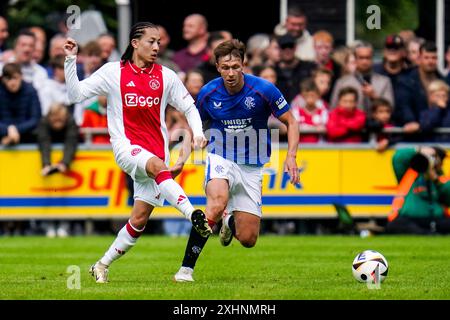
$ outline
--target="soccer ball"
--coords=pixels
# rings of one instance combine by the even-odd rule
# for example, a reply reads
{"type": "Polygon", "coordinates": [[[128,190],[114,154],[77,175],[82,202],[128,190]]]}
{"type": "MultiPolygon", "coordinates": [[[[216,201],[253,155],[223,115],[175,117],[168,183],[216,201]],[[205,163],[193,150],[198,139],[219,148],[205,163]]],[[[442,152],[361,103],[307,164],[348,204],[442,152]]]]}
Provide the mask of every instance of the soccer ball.
{"type": "Polygon", "coordinates": [[[388,265],[387,261],[384,256],[380,253],[376,251],[372,250],[367,250],[358,254],[355,258],[352,265],[352,272],[355,279],[360,282],[377,283],[384,281],[388,273],[388,265]]]}

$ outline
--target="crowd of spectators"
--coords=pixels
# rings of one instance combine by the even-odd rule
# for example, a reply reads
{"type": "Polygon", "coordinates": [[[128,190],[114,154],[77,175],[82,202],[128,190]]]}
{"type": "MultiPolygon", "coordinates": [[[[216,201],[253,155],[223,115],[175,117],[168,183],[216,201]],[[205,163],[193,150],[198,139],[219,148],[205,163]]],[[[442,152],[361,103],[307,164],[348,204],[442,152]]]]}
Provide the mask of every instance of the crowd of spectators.
{"type": "MultiPolygon", "coordinates": [[[[364,41],[356,41],[350,46],[335,47],[332,32],[326,30],[308,31],[308,16],[298,7],[290,7],[285,21],[274,27],[273,34],[256,34],[247,40],[246,72],[259,76],[275,84],[291,104],[291,110],[300,125],[300,143],[351,143],[372,142],[376,150],[383,151],[396,142],[450,142],[450,134],[435,134],[434,129],[438,127],[450,127],[449,99],[450,67],[450,46],[445,55],[447,67],[442,74],[438,69],[438,55],[436,45],[431,41],[417,37],[411,30],[399,30],[386,38],[381,63],[375,63],[373,45],[364,41]],[[384,129],[399,127],[402,135],[388,133],[384,129]]],[[[67,29],[51,35],[42,26],[31,26],[12,36],[8,31],[8,19],[0,16],[0,144],[5,147],[25,143],[36,143],[42,155],[42,176],[69,169],[79,142],[85,140],[79,128],[107,128],[106,97],[99,96],[74,105],[69,103],[66,92],[63,47],[67,29]],[[64,157],[55,163],[49,162],[52,142],[64,143],[64,157]]],[[[215,66],[213,51],[223,41],[240,36],[224,30],[209,30],[207,18],[200,14],[191,14],[185,18],[181,32],[187,46],[177,51],[170,50],[170,36],[164,26],[159,26],[161,37],[159,63],[174,70],[184,82],[194,99],[202,86],[219,75],[215,66]]],[[[78,58],[78,75],[81,80],[89,76],[105,63],[120,60],[114,35],[106,33],[82,46],[78,58]]],[[[177,110],[168,106],[166,118],[169,132],[188,127],[186,120],[177,110]]],[[[96,135],[89,142],[96,144],[109,144],[109,135],[105,133],[96,135]]],[[[280,129],[281,140],[286,133],[284,125],[272,117],[269,121],[270,127],[280,129]]]]}
{"type": "MultiPolygon", "coordinates": [[[[301,127],[301,143],[336,142],[344,143],[375,141],[377,150],[383,150],[393,143],[401,141],[432,141],[447,142],[450,136],[445,134],[439,135],[434,132],[435,127],[445,127],[450,124],[447,114],[448,100],[449,66],[442,75],[438,69],[438,56],[436,46],[433,42],[418,38],[411,30],[399,30],[397,34],[389,35],[386,39],[381,62],[375,64],[373,47],[369,42],[357,41],[351,46],[334,48],[333,34],[327,30],[308,31],[308,17],[299,7],[290,7],[285,21],[274,27],[273,34],[256,34],[247,40],[246,72],[260,76],[275,84],[291,104],[293,112],[301,127]],[[403,134],[395,137],[381,131],[390,127],[400,127],[403,134]],[[377,117],[381,112],[383,119],[379,124],[377,117]],[[342,105],[351,101],[350,105],[342,105]]],[[[2,145],[11,145],[23,142],[37,142],[37,128],[41,117],[46,117],[50,109],[56,105],[64,105],[78,127],[106,128],[106,97],[97,97],[72,106],[67,98],[64,76],[64,59],[62,47],[66,37],[64,31],[50,36],[41,26],[34,26],[21,30],[13,39],[11,49],[5,46],[9,37],[7,17],[0,17],[0,70],[1,75],[0,94],[0,132],[2,145]]],[[[163,25],[159,26],[161,37],[159,62],[177,72],[195,98],[201,86],[218,76],[213,55],[214,48],[223,41],[240,35],[232,35],[226,30],[209,30],[207,18],[200,14],[191,14],[185,18],[181,32],[187,45],[179,51],[170,50],[170,37],[163,25]]],[[[78,59],[78,75],[81,80],[95,72],[101,65],[109,61],[117,61],[120,57],[113,34],[106,33],[82,46],[78,59]]],[[[168,127],[176,129],[187,125],[182,116],[173,108],[168,108],[168,127]]],[[[108,135],[95,135],[92,143],[108,144],[108,135]]],[[[282,139],[285,131],[282,124],[275,119],[270,119],[270,125],[280,129],[282,139]]],[[[450,62],[450,47],[445,57],[450,62]]],[[[81,133],[78,140],[83,141],[81,133]]]]}

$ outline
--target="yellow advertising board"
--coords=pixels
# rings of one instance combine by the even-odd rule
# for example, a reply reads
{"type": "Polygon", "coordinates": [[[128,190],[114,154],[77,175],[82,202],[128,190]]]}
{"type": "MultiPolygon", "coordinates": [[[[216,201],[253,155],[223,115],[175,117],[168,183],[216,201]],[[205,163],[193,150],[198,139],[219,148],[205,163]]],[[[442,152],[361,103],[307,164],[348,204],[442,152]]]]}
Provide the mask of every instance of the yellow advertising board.
{"type": "MultiPolygon", "coordinates": [[[[387,216],[395,189],[396,183],[391,164],[393,150],[380,153],[371,150],[303,149],[298,152],[301,184],[297,186],[289,185],[289,178],[283,171],[283,161],[287,150],[275,151],[269,164],[265,165],[263,183],[263,217],[336,217],[332,203],[346,204],[353,216],[376,217],[387,216]]],[[[46,177],[40,175],[41,165],[39,152],[35,150],[0,150],[0,219],[41,218],[127,218],[131,209],[127,202],[128,194],[125,176],[117,166],[111,150],[79,150],[70,171],[64,174],[59,173],[46,177]]],[[[204,165],[187,164],[177,180],[184,189],[194,205],[203,208],[206,203],[203,189],[204,165]]],[[[181,213],[167,205],[154,211],[153,217],[181,217],[181,213]]],[[[61,158],[61,151],[53,151],[55,160],[61,158]]],[[[174,151],[171,158],[176,160],[178,151],[174,151]]],[[[196,159],[204,157],[204,154],[196,154],[196,159]]]]}

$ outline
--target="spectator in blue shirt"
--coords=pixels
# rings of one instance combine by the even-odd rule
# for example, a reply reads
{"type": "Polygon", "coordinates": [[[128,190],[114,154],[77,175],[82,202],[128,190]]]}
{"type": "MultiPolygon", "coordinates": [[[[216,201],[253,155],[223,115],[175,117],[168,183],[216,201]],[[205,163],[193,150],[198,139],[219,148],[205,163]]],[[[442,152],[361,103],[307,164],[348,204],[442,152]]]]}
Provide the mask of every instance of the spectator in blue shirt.
{"type": "MultiPolygon", "coordinates": [[[[420,47],[419,65],[408,73],[400,76],[397,95],[398,101],[396,108],[398,108],[398,114],[402,116],[397,119],[396,126],[404,126],[405,133],[414,134],[418,133],[420,129],[420,113],[428,108],[427,88],[432,81],[436,80],[443,79],[442,75],[437,71],[437,64],[438,58],[436,45],[431,42],[427,42],[420,47]]],[[[406,140],[420,141],[419,135],[413,135],[406,140]]]]}
{"type": "Polygon", "coordinates": [[[14,145],[20,142],[31,142],[35,140],[33,137],[33,130],[36,128],[41,116],[41,109],[39,99],[36,91],[32,85],[22,80],[21,65],[14,63],[9,63],[4,66],[3,71],[3,75],[0,82],[0,137],[2,145],[14,145]]]}
{"type": "Polygon", "coordinates": [[[445,127],[450,128],[450,124],[449,99],[449,94],[450,88],[443,80],[436,80],[431,82],[427,89],[428,97],[428,108],[420,112],[420,127],[422,131],[422,136],[425,142],[450,142],[450,134],[438,134],[433,132],[434,128],[445,127]]]}

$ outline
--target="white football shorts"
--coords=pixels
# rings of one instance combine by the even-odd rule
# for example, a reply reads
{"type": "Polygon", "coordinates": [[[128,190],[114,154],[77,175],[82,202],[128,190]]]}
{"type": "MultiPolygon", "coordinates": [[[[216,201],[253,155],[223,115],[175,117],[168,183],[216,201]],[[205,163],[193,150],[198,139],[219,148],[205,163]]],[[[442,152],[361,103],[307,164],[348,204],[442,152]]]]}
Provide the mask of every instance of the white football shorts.
{"type": "Polygon", "coordinates": [[[143,201],[155,207],[163,206],[164,198],[161,196],[159,188],[155,180],[147,176],[146,169],[145,169],[147,161],[155,155],[138,145],[130,145],[128,146],[122,146],[119,148],[114,148],[114,155],[117,163],[121,169],[131,176],[134,182],[134,199],[143,201]]]}
{"type": "Polygon", "coordinates": [[[260,217],[262,216],[262,167],[247,165],[240,165],[215,154],[208,153],[206,162],[205,173],[205,181],[204,188],[211,179],[218,178],[228,180],[229,188],[229,199],[227,207],[227,212],[240,211],[250,213],[260,217]]]}

